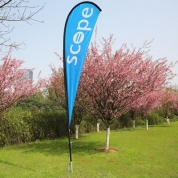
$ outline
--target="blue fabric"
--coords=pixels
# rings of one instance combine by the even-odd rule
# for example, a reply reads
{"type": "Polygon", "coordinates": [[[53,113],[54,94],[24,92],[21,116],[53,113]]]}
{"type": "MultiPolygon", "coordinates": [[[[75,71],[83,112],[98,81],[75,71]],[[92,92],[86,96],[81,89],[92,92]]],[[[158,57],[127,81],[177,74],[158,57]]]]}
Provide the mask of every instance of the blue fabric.
{"type": "Polygon", "coordinates": [[[64,35],[64,71],[66,90],[67,105],[68,115],[68,127],[69,129],[72,117],[72,115],[73,109],[77,91],[81,73],[84,62],[90,41],[96,21],[101,10],[98,6],[93,3],[89,2],[84,2],[75,6],[70,12],[66,21],[64,35]]]}

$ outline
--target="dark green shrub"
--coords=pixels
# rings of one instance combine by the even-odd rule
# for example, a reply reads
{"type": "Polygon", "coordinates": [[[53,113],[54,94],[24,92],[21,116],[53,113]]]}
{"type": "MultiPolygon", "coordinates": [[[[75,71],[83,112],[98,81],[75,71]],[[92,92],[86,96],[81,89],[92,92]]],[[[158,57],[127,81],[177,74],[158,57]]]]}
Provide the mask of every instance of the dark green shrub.
{"type": "Polygon", "coordinates": [[[18,107],[10,110],[5,114],[3,118],[0,122],[0,145],[3,146],[7,145],[16,144],[28,141],[31,141],[32,135],[31,136],[29,125],[25,122],[24,121],[24,117],[28,117],[27,116],[30,118],[32,117],[31,112],[22,110],[22,109],[18,107]]]}
{"type": "MultiPolygon", "coordinates": [[[[96,122],[93,116],[88,114],[83,118],[83,119],[80,124],[79,127],[79,132],[80,134],[85,133],[87,133],[95,131],[96,129],[94,125],[96,125],[96,122]]],[[[75,134],[75,126],[73,121],[72,119],[71,126],[71,133],[74,134],[75,134]]]]}
{"type": "Polygon", "coordinates": [[[110,129],[113,130],[119,130],[117,129],[121,128],[120,120],[118,119],[113,119],[113,123],[110,125],[110,129]]]}
{"type": "Polygon", "coordinates": [[[132,121],[128,113],[125,113],[121,115],[118,120],[119,120],[119,125],[121,128],[128,127],[132,127],[132,121]]]}
{"type": "Polygon", "coordinates": [[[149,125],[155,125],[165,122],[165,119],[156,112],[151,112],[153,113],[150,113],[147,117],[149,125]]]}
{"type": "Polygon", "coordinates": [[[25,122],[28,122],[28,124],[31,130],[33,136],[33,140],[40,139],[51,139],[58,138],[64,136],[66,136],[67,132],[67,121],[66,112],[64,111],[42,111],[33,114],[33,118],[30,120],[27,118],[25,122]]]}
{"type": "Polygon", "coordinates": [[[170,122],[173,122],[178,121],[178,116],[176,114],[174,117],[170,119],[170,122]]]}
{"type": "Polygon", "coordinates": [[[138,126],[142,126],[146,124],[145,120],[140,116],[137,116],[135,122],[136,128],[138,126]]]}
{"type": "Polygon", "coordinates": [[[3,119],[0,122],[0,146],[2,146],[16,144],[29,141],[34,141],[38,139],[52,139],[62,137],[67,135],[67,121],[66,112],[64,111],[45,111],[45,110],[38,112],[31,113],[31,111],[25,110],[19,107],[17,107],[10,110],[5,114],[3,119]]]}
{"type": "Polygon", "coordinates": [[[97,119],[92,115],[89,114],[85,116],[83,120],[84,122],[83,121],[84,125],[85,133],[88,133],[96,131],[97,119]]]}

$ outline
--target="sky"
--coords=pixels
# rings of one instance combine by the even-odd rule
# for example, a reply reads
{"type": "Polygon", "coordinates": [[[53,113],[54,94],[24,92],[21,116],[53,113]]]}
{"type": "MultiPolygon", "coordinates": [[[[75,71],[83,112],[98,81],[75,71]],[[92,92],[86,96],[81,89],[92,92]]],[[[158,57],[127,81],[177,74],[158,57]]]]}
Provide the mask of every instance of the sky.
{"type": "MultiPolygon", "coordinates": [[[[112,34],[114,35],[115,41],[113,48],[115,50],[119,49],[123,43],[127,43],[129,47],[132,43],[134,47],[139,48],[143,46],[144,42],[154,40],[151,44],[149,55],[153,56],[153,60],[166,57],[169,63],[174,62],[178,60],[178,0],[108,0],[93,0],[93,2],[99,6],[102,10],[96,23],[98,31],[98,39],[103,38],[101,37],[108,38],[112,34]]],[[[42,23],[34,22],[30,25],[24,22],[9,23],[9,25],[14,26],[15,28],[12,33],[8,34],[12,42],[18,42],[16,43],[25,42],[25,49],[14,50],[12,54],[13,57],[24,61],[23,68],[35,68],[34,73],[34,79],[36,80],[39,72],[41,71],[41,78],[49,78],[52,72],[49,66],[52,65],[57,68],[63,64],[61,62],[55,54],[55,52],[62,56],[63,44],[63,34],[65,22],[68,14],[73,7],[83,1],[75,0],[39,0],[41,1],[31,0],[30,5],[38,5],[39,7],[45,4],[44,8],[34,17],[40,21],[45,21],[42,23]]],[[[173,68],[173,72],[178,75],[178,64],[173,68]]],[[[178,76],[176,76],[171,83],[178,84],[178,76]]]]}

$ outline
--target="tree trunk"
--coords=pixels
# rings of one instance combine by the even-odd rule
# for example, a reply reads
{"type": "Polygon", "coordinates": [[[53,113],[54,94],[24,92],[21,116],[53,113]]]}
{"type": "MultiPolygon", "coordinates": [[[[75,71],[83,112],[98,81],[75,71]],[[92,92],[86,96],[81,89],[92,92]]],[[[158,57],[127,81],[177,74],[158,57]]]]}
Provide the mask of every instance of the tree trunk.
{"type": "Polygon", "coordinates": [[[105,150],[108,150],[109,149],[109,145],[110,131],[110,127],[108,127],[107,130],[106,135],[106,139],[105,150]]]}
{"type": "Polygon", "coordinates": [[[99,122],[97,122],[97,131],[99,134],[99,122]]]}
{"type": "Polygon", "coordinates": [[[135,128],[135,120],[131,120],[133,121],[133,128],[135,128]]]}
{"type": "Polygon", "coordinates": [[[167,116],[166,120],[168,124],[170,124],[170,120],[167,116]]]}
{"type": "Polygon", "coordinates": [[[75,138],[78,139],[79,126],[80,125],[75,125],[75,138]]]}
{"type": "Polygon", "coordinates": [[[148,119],[146,119],[146,128],[148,131],[148,119]]]}

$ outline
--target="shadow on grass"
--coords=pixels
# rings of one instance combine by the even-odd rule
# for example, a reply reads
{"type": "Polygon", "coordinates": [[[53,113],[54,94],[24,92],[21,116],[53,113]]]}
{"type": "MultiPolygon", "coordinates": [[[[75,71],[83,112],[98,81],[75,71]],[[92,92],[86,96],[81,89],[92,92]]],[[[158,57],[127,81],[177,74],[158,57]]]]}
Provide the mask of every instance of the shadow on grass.
{"type": "Polygon", "coordinates": [[[174,127],[174,126],[167,124],[160,124],[156,125],[149,125],[149,127],[174,127]]]}
{"type": "MultiPolygon", "coordinates": [[[[9,147],[8,149],[17,150],[19,150],[23,152],[24,153],[36,152],[39,153],[46,155],[57,155],[68,154],[69,152],[68,138],[59,138],[61,139],[51,140],[47,140],[32,142],[14,146],[9,147]]],[[[98,148],[103,147],[104,143],[100,143],[96,141],[89,141],[84,137],[82,136],[80,140],[71,139],[72,145],[72,151],[73,153],[82,155],[89,154],[94,154],[99,153],[95,150],[98,148]]]]}
{"type": "Polygon", "coordinates": [[[20,165],[15,164],[11,162],[0,160],[0,165],[2,163],[3,164],[11,166],[20,168],[26,170],[28,170],[29,172],[29,170],[34,172],[38,172],[32,169],[26,168],[20,165]]]}
{"type": "MultiPolygon", "coordinates": [[[[8,161],[0,160],[0,164],[6,164],[4,165],[12,166],[19,169],[19,168],[26,171],[32,171],[33,173],[37,173],[40,171],[33,169],[32,169],[29,167],[26,168],[25,166],[13,163],[8,161]]],[[[40,173],[46,175],[46,174],[50,176],[48,177],[52,177],[52,175],[48,172],[44,171],[46,172],[41,171],[40,173]]]]}

